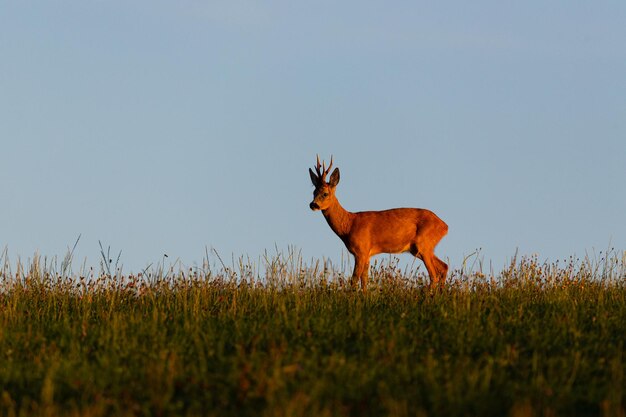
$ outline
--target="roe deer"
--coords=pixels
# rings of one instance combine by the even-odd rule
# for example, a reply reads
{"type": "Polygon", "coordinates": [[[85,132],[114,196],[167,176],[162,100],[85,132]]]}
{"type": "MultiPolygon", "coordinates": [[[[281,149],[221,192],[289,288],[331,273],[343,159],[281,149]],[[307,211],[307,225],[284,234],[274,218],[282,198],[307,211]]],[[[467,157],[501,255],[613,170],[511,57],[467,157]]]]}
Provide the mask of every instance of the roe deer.
{"type": "Polygon", "coordinates": [[[331,229],[339,236],[355,259],[354,271],[351,280],[352,287],[356,287],[358,279],[364,292],[366,290],[371,256],[382,253],[396,253],[409,252],[424,262],[430,278],[431,288],[444,283],[449,266],[434,255],[434,250],[439,241],[445,236],[448,230],[448,225],[430,210],[415,208],[398,208],[380,211],[349,212],[342,207],[335,195],[335,190],[340,178],[339,168],[333,170],[328,183],[325,178],[332,168],[332,157],[328,168],[320,163],[317,156],[316,174],[309,168],[311,180],[315,188],[310,206],[312,210],[321,210],[331,229]]]}

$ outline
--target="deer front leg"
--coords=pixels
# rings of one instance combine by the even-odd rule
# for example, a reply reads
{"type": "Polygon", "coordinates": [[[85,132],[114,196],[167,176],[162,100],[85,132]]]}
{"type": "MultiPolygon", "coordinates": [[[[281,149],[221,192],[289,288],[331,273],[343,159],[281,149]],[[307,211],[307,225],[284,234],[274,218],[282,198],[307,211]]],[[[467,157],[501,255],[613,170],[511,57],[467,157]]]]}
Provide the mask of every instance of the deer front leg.
{"type": "Polygon", "coordinates": [[[367,283],[368,279],[369,265],[369,258],[362,256],[359,257],[355,256],[355,265],[353,275],[351,279],[351,284],[352,288],[356,289],[357,283],[359,280],[361,283],[362,291],[366,292],[367,283]]]}

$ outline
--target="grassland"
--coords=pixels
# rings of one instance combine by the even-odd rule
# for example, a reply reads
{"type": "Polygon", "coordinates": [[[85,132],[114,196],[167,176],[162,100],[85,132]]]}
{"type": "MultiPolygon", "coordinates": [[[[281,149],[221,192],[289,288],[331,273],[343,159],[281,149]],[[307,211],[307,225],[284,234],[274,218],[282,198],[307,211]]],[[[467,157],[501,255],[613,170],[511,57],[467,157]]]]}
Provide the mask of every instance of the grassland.
{"type": "Polygon", "coordinates": [[[25,265],[0,269],[0,416],[102,416],[106,415],[193,416],[524,416],[589,415],[624,416],[625,393],[626,291],[626,262],[619,253],[596,260],[570,258],[562,263],[543,263],[534,258],[513,259],[510,266],[496,274],[462,268],[452,272],[449,286],[434,293],[424,286],[420,271],[401,271],[393,260],[372,267],[372,289],[365,294],[344,288],[344,274],[316,261],[306,264],[292,253],[264,260],[260,266],[241,261],[230,267],[167,270],[159,269],[138,275],[124,275],[106,268],[74,275],[63,266],[61,273],[37,257],[25,265]]]}

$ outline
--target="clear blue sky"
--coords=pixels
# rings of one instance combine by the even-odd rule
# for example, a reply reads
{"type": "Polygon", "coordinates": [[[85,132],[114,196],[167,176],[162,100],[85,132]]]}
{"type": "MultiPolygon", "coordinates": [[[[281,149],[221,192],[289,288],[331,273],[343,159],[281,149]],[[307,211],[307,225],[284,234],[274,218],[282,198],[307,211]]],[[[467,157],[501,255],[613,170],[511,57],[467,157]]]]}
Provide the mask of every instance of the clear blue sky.
{"type": "Polygon", "coordinates": [[[121,250],[125,272],[136,271],[166,255],[188,266],[202,263],[206,247],[217,249],[225,259],[246,254],[255,260],[266,248],[271,252],[294,244],[306,259],[326,257],[339,261],[343,246],[320,215],[309,210],[312,188],[307,170],[314,164],[316,152],[326,159],[332,154],[342,173],[337,195],[345,208],[354,211],[406,206],[430,208],[449,224],[450,232],[436,252],[455,267],[477,247],[498,271],[517,251],[551,261],[613,246],[621,253],[626,247],[626,4],[623,0],[392,2],[352,1],[339,2],[154,0],[95,1],[77,0],[34,2],[0,0],[0,250],[6,247],[11,260],[31,258],[34,252],[61,258],[81,233],[75,264],[99,265],[99,239],[115,253],[121,250]]]}

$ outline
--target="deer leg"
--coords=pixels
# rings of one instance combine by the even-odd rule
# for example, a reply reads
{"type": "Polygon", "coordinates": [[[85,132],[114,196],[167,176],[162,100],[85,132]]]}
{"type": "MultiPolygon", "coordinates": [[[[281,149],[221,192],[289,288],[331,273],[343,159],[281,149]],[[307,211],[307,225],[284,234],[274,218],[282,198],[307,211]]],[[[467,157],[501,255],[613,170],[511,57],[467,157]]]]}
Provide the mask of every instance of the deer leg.
{"type": "Polygon", "coordinates": [[[447,230],[447,226],[439,231],[432,230],[433,233],[426,233],[419,236],[411,246],[409,250],[415,256],[419,258],[423,261],[428,273],[430,280],[430,287],[432,288],[444,283],[447,275],[448,265],[435,256],[434,249],[438,243],[445,234],[447,230]]]}
{"type": "Polygon", "coordinates": [[[362,290],[364,291],[366,290],[369,268],[369,259],[365,257],[355,257],[355,263],[353,275],[351,279],[351,284],[352,288],[356,289],[357,283],[359,281],[361,282],[362,290]]]}
{"type": "Polygon", "coordinates": [[[440,259],[435,256],[432,257],[437,265],[437,268],[440,280],[441,280],[442,284],[446,282],[445,281],[447,276],[448,269],[448,265],[440,259]]]}
{"type": "MultiPolygon", "coordinates": [[[[409,250],[411,254],[418,258],[422,260],[427,270],[430,280],[430,288],[434,287],[438,285],[439,281],[440,274],[438,273],[441,268],[439,261],[444,265],[447,272],[447,267],[444,263],[434,256],[434,251],[432,250],[419,249],[417,244],[413,244],[409,250]]],[[[445,274],[444,277],[445,280],[445,274]]]]}
{"type": "Polygon", "coordinates": [[[369,263],[369,259],[367,259],[364,264],[361,271],[360,279],[362,291],[365,292],[367,288],[369,269],[370,264],[369,263]]]}
{"type": "Polygon", "coordinates": [[[412,244],[409,250],[410,253],[417,258],[423,261],[424,265],[425,265],[428,272],[429,277],[431,280],[431,287],[432,285],[432,280],[431,267],[427,261],[425,260],[425,256],[421,253],[416,243],[412,244]]]}
{"type": "Polygon", "coordinates": [[[434,255],[422,255],[421,258],[425,265],[429,275],[430,279],[430,287],[433,288],[438,286],[439,282],[439,276],[438,272],[434,255]]]}
{"type": "Polygon", "coordinates": [[[350,285],[352,289],[356,289],[357,285],[358,285],[359,275],[358,276],[359,270],[359,266],[358,261],[355,257],[355,262],[353,274],[350,280],[350,285]]]}

